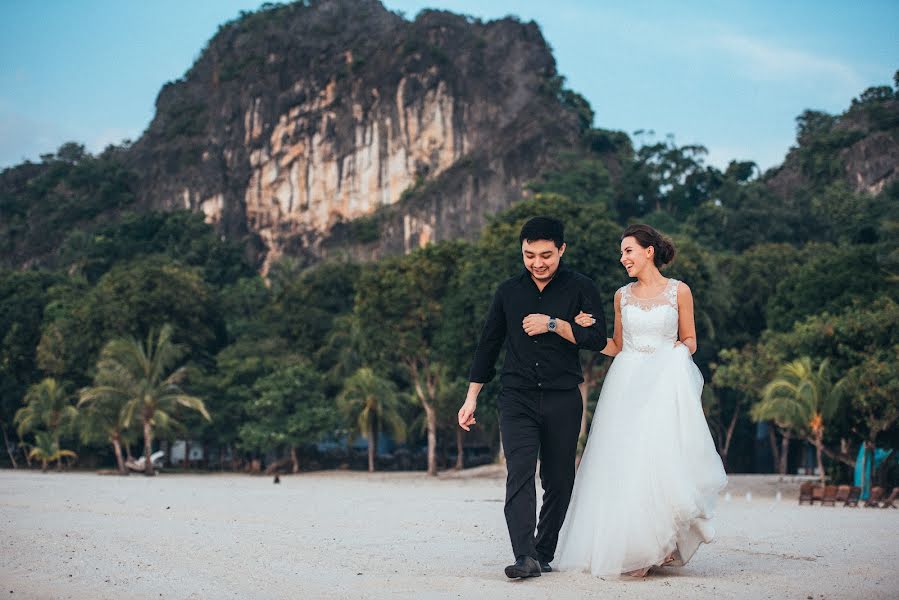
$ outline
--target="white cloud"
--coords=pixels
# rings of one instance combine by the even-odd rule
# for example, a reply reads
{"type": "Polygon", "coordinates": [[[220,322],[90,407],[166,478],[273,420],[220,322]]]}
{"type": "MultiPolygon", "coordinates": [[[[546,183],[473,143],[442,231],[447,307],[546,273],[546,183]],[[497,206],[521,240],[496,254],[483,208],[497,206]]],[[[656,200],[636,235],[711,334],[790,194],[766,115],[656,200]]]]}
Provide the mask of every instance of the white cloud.
{"type": "Polygon", "coordinates": [[[788,81],[796,78],[811,79],[826,79],[842,87],[847,87],[853,91],[862,88],[862,79],[853,67],[838,60],[783,46],[746,35],[734,33],[720,33],[711,37],[707,42],[713,50],[726,52],[743,63],[747,74],[757,80],[772,81],[788,81]]]}

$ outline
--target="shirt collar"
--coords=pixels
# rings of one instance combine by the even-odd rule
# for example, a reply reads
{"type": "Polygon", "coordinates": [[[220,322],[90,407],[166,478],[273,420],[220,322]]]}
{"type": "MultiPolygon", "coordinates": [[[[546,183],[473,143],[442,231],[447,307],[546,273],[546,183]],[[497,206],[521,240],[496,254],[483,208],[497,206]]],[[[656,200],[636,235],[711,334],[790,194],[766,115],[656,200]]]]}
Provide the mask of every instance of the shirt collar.
{"type": "MultiPolygon", "coordinates": [[[[558,280],[563,280],[570,274],[570,270],[560,261],[560,264],[552,280],[545,286],[548,287],[558,280]]],[[[525,284],[529,282],[536,287],[536,285],[532,280],[530,272],[524,267],[519,277],[519,283],[525,284]]]]}

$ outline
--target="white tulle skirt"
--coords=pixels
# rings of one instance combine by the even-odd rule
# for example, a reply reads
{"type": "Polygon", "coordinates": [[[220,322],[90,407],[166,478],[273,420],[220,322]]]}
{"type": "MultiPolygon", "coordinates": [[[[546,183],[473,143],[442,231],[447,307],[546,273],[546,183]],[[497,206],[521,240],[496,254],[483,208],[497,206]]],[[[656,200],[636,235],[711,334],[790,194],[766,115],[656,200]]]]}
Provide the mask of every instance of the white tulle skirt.
{"type": "Polygon", "coordinates": [[[711,518],[717,495],[726,483],[726,476],[709,431],[701,406],[703,379],[685,346],[648,353],[624,352],[616,357],[607,375],[595,411],[588,441],[578,470],[573,494],[560,535],[556,564],[560,570],[583,570],[598,575],[615,575],[660,564],[676,549],[679,560],[673,564],[686,564],[701,543],[711,541],[715,534],[711,518]]]}

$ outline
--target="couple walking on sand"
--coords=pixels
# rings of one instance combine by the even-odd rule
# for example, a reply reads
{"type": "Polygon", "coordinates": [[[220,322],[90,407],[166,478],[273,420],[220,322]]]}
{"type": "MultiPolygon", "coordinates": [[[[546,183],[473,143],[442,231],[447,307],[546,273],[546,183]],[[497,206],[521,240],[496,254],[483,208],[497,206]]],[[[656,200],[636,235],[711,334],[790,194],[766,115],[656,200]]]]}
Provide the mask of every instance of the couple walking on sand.
{"type": "Polygon", "coordinates": [[[479,391],[495,375],[494,365],[503,346],[506,350],[499,400],[501,438],[507,466],[505,515],[515,561],[504,569],[509,578],[535,577],[557,568],[588,571],[596,575],[646,575],[652,567],[685,565],[701,542],[710,542],[714,535],[710,520],[715,498],[727,480],[701,408],[702,375],[691,359],[697,345],[691,290],[686,284],[663,276],[659,270],[673,261],[676,252],[671,242],[647,225],[632,225],[621,234],[621,264],[635,280],[615,292],[613,337],[607,338],[600,294],[591,280],[561,264],[566,248],[563,223],[550,217],[537,217],[525,223],[520,234],[524,272],[500,284],[492,301],[471,368],[468,395],[458,414],[459,425],[467,431],[474,424],[479,391]],[[579,469],[575,473],[575,458],[582,414],[580,349],[595,350],[614,358],[605,379],[579,469]],[[535,477],[538,458],[544,499],[537,520],[535,477]]]}

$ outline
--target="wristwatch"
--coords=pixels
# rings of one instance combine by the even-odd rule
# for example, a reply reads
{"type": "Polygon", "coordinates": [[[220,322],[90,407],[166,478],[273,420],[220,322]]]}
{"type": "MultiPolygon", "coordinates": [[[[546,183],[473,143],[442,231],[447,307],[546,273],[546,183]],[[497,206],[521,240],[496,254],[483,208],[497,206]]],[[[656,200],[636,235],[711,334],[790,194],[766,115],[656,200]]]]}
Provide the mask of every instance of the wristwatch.
{"type": "Polygon", "coordinates": [[[554,317],[550,317],[549,321],[548,322],[548,331],[553,333],[556,329],[557,325],[557,319],[554,317]]]}

